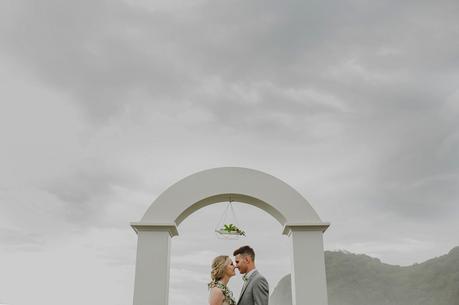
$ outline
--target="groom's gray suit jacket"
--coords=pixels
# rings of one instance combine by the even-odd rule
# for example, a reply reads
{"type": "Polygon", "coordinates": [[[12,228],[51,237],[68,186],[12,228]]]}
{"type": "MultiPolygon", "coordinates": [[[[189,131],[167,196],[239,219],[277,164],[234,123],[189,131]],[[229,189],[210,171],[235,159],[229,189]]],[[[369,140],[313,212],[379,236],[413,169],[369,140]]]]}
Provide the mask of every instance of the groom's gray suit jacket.
{"type": "Polygon", "coordinates": [[[247,285],[243,289],[239,298],[237,305],[268,305],[269,295],[269,285],[266,279],[256,270],[249,277],[247,285]]]}

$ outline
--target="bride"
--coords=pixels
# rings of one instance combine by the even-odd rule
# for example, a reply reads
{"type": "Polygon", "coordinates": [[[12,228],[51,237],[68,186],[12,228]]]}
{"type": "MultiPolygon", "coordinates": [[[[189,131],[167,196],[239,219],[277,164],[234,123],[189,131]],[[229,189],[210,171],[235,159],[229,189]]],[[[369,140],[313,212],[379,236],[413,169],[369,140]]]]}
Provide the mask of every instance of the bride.
{"type": "Polygon", "coordinates": [[[228,289],[227,285],[231,277],[235,275],[235,267],[230,257],[228,256],[217,256],[213,261],[211,268],[211,281],[208,285],[210,291],[209,300],[209,305],[237,305],[233,297],[232,292],[228,289]]]}

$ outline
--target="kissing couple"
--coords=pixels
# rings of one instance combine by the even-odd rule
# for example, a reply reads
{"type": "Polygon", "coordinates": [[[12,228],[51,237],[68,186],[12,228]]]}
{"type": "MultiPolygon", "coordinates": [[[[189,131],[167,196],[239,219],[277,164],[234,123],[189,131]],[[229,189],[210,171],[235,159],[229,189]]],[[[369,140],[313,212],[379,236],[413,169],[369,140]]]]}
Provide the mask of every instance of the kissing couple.
{"type": "Polygon", "coordinates": [[[255,251],[249,246],[244,246],[234,251],[234,263],[229,256],[222,255],[215,258],[212,263],[211,268],[211,281],[208,285],[210,291],[209,298],[209,305],[268,305],[269,295],[269,286],[267,281],[257,270],[255,266],[255,251]],[[236,302],[231,291],[228,289],[227,285],[231,277],[235,275],[236,267],[242,275],[243,274],[242,278],[244,282],[238,301],[236,302]]]}

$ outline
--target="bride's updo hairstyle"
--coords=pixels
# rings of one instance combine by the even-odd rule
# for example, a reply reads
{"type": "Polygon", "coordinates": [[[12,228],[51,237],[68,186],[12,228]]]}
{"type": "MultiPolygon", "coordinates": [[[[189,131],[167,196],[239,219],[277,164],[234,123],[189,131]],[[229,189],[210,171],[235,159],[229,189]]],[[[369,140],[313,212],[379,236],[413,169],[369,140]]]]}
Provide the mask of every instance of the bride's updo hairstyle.
{"type": "Polygon", "coordinates": [[[211,280],[214,281],[218,281],[222,279],[224,275],[225,271],[225,267],[227,266],[228,262],[230,259],[230,257],[225,255],[220,255],[222,256],[217,256],[213,261],[211,267],[211,280]]]}

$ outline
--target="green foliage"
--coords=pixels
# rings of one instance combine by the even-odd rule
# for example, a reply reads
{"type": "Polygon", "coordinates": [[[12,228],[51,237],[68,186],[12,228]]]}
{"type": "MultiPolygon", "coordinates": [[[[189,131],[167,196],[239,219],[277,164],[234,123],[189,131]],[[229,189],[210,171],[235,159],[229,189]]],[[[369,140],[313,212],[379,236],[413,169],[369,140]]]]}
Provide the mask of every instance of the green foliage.
{"type": "Polygon", "coordinates": [[[224,224],[222,230],[229,233],[238,233],[240,235],[245,236],[245,232],[233,224],[224,224]]]}

